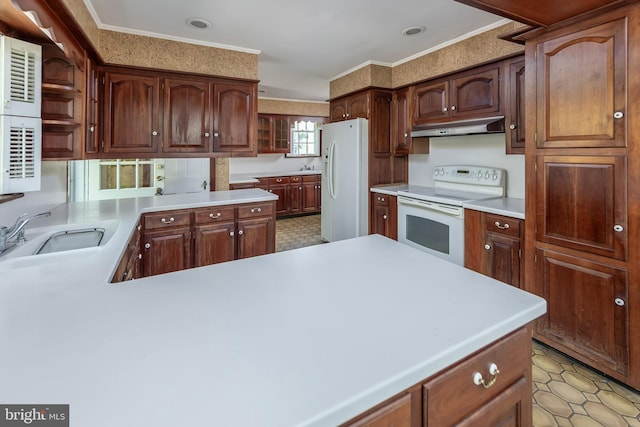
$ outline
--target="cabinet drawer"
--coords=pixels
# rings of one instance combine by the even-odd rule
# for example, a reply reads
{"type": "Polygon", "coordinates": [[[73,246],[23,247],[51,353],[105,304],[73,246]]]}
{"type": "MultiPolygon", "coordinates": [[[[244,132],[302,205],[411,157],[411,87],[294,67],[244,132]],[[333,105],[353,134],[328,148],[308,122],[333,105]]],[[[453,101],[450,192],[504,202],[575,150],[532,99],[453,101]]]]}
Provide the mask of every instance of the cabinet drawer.
{"type": "Polygon", "coordinates": [[[390,200],[392,196],[389,196],[385,194],[379,193],[374,193],[374,202],[376,206],[389,206],[389,200],[390,200]]]}
{"type": "Polygon", "coordinates": [[[302,176],[302,181],[305,182],[316,182],[321,177],[318,175],[304,175],[306,176],[302,176]]]}
{"type": "Polygon", "coordinates": [[[487,214],[485,217],[485,226],[487,231],[490,231],[505,234],[516,237],[520,237],[520,225],[521,221],[519,219],[501,216],[499,215],[487,214]]]}
{"type": "Polygon", "coordinates": [[[144,229],[147,230],[171,227],[176,226],[190,226],[190,212],[186,210],[184,211],[168,211],[149,214],[144,214],[144,229]]]}
{"type": "Polygon", "coordinates": [[[212,207],[199,209],[195,209],[194,212],[195,224],[203,224],[234,220],[235,216],[235,207],[224,206],[222,207],[214,206],[212,207]]]}
{"type": "Polygon", "coordinates": [[[269,185],[286,184],[288,184],[290,181],[290,177],[286,176],[288,177],[277,177],[269,178],[269,185]]]}
{"type": "Polygon", "coordinates": [[[424,401],[428,420],[426,425],[433,426],[453,425],[458,423],[468,415],[479,408],[511,386],[522,377],[526,379],[530,377],[531,361],[531,337],[528,329],[523,328],[513,334],[482,350],[463,362],[452,368],[442,372],[433,380],[424,385],[424,401]],[[499,371],[494,383],[488,388],[474,383],[474,376],[479,372],[487,385],[495,377],[488,372],[492,364],[496,365],[499,371]]]}
{"type": "Polygon", "coordinates": [[[238,218],[243,219],[256,217],[269,216],[273,215],[274,211],[274,203],[255,203],[257,204],[244,205],[238,206],[238,218]]]}

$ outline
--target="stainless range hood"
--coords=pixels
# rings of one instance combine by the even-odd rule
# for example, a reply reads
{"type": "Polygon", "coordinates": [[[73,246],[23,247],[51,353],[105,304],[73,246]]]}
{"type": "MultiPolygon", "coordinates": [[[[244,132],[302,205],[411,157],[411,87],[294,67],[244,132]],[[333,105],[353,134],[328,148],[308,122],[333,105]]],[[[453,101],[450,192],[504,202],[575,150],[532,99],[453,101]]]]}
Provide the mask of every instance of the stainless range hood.
{"type": "Polygon", "coordinates": [[[410,137],[433,137],[459,135],[484,134],[493,133],[505,133],[505,123],[504,116],[496,116],[487,118],[463,120],[444,123],[422,125],[413,127],[410,137]]]}

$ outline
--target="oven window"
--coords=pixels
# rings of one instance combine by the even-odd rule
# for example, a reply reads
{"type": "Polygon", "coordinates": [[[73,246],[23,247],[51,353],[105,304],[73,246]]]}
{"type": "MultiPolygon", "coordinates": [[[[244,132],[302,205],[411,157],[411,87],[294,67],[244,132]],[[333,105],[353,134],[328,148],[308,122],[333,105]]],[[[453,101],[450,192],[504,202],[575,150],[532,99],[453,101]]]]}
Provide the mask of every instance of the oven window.
{"type": "Polygon", "coordinates": [[[406,238],[411,241],[417,244],[430,249],[446,254],[450,254],[449,226],[440,222],[425,218],[411,215],[406,215],[406,238]]]}

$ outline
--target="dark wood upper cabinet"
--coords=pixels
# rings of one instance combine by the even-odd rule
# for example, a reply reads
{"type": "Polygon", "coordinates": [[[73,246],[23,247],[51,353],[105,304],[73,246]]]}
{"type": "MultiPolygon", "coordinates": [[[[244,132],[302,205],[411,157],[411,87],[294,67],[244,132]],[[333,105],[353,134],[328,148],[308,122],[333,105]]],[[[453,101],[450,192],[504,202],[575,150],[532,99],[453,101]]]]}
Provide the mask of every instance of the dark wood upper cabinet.
{"type": "Polygon", "coordinates": [[[414,94],[414,119],[415,123],[431,122],[445,119],[449,117],[449,81],[442,81],[444,82],[430,83],[416,86],[414,94]]]}
{"type": "Polygon", "coordinates": [[[100,115],[100,79],[98,69],[95,63],[91,58],[87,57],[86,74],[85,113],[85,138],[84,155],[86,159],[97,154],[100,150],[100,132],[102,125],[100,115]]]}
{"type": "Polygon", "coordinates": [[[626,110],[627,102],[626,89],[627,53],[626,24],[624,18],[570,34],[544,41],[537,44],[537,114],[537,147],[542,148],[579,147],[624,147],[626,143],[626,110]]]}
{"type": "Polygon", "coordinates": [[[164,124],[163,151],[168,152],[206,152],[210,151],[212,113],[210,101],[211,97],[211,84],[203,81],[197,81],[170,79],[165,79],[163,85],[164,101],[163,105],[164,113],[163,120],[164,124]]]}
{"type": "Polygon", "coordinates": [[[408,87],[394,91],[392,106],[392,147],[394,154],[401,155],[410,154],[412,149],[412,142],[411,133],[412,127],[411,104],[412,88],[408,87]]]}
{"type": "Polygon", "coordinates": [[[499,115],[503,110],[500,98],[500,64],[496,63],[451,76],[448,80],[426,83],[415,87],[413,100],[414,118],[414,124],[420,124],[451,121],[459,119],[470,118],[489,117],[493,115],[499,115]]]}
{"type": "Polygon", "coordinates": [[[518,57],[513,60],[505,62],[506,86],[505,124],[506,150],[507,154],[524,154],[525,144],[525,62],[523,57],[518,57]]]}
{"type": "Polygon", "coordinates": [[[214,87],[214,152],[232,152],[238,154],[255,155],[257,151],[256,142],[257,133],[256,129],[257,117],[256,84],[228,83],[216,83],[214,87]]]}
{"type": "Polygon", "coordinates": [[[161,89],[160,78],[153,76],[135,75],[106,71],[104,75],[104,109],[103,113],[104,125],[103,149],[105,153],[156,153],[158,149],[158,142],[162,140],[162,135],[160,111],[161,103],[160,93],[161,89]]]}
{"type": "Polygon", "coordinates": [[[629,3],[622,0],[592,0],[570,1],[560,2],[552,0],[454,0],[456,1],[501,16],[536,27],[551,25],[584,13],[589,12],[604,7],[618,4],[629,3]]]}
{"type": "Polygon", "coordinates": [[[62,50],[54,45],[47,44],[42,46],[42,101],[41,105],[42,123],[42,159],[70,160],[82,158],[83,109],[84,105],[85,81],[85,62],[80,67],[73,59],[67,58],[62,50]]]}
{"type": "Polygon", "coordinates": [[[364,91],[340,99],[331,101],[330,106],[330,121],[332,122],[358,118],[369,118],[369,91],[364,91]]]}
{"type": "Polygon", "coordinates": [[[626,156],[542,156],[537,157],[537,240],[548,243],[626,261],[627,253],[627,233],[626,156]]]}

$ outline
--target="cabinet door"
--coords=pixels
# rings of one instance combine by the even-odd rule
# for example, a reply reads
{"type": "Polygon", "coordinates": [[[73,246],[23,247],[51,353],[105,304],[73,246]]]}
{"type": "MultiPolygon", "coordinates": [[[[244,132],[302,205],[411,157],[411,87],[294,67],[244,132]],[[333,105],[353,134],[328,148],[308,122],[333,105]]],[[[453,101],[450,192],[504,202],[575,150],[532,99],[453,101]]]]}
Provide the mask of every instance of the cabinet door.
{"type": "Polygon", "coordinates": [[[536,292],[547,300],[547,313],[538,324],[538,332],[551,339],[564,351],[573,352],[582,359],[586,358],[623,374],[628,374],[629,315],[627,306],[628,294],[627,272],[621,269],[553,251],[537,249],[536,292]]]}
{"type": "Polygon", "coordinates": [[[290,179],[290,183],[288,187],[288,212],[291,214],[298,214],[302,212],[303,204],[303,185],[301,176],[291,176],[290,179]]]}
{"type": "Polygon", "coordinates": [[[346,100],[347,104],[346,108],[347,110],[347,119],[363,118],[368,119],[369,117],[369,92],[365,90],[365,92],[351,96],[346,100]]]}
{"type": "Polygon", "coordinates": [[[278,153],[290,153],[290,139],[291,131],[288,117],[274,117],[273,120],[274,131],[273,144],[273,152],[278,153]]]}
{"type": "Polygon", "coordinates": [[[485,249],[487,251],[486,264],[486,274],[493,278],[520,288],[520,257],[521,243],[520,238],[515,238],[487,231],[485,249]]]}
{"type": "Polygon", "coordinates": [[[194,229],[195,233],[194,250],[194,267],[196,267],[234,260],[236,251],[235,222],[224,222],[224,223],[196,226],[194,229]]]}
{"type": "Polygon", "coordinates": [[[568,147],[626,147],[626,111],[627,97],[626,93],[627,47],[625,20],[618,20],[543,42],[537,45],[537,68],[536,72],[537,84],[537,146],[541,148],[568,147]]]}
{"type": "Polygon", "coordinates": [[[499,113],[501,107],[500,100],[500,66],[496,65],[488,69],[459,77],[451,81],[449,107],[452,118],[474,117],[499,113]]]}
{"type": "Polygon", "coordinates": [[[276,202],[276,215],[286,215],[288,212],[288,208],[289,204],[288,197],[289,194],[288,189],[288,184],[269,184],[269,192],[270,192],[278,196],[278,200],[276,202]]]}
{"type": "Polygon", "coordinates": [[[102,125],[99,115],[99,105],[100,95],[99,74],[96,64],[87,56],[86,75],[85,113],[85,145],[84,150],[87,157],[91,157],[90,155],[98,153],[100,149],[99,141],[100,129],[102,125]]]}
{"type": "Polygon", "coordinates": [[[448,101],[449,103],[449,81],[441,82],[417,86],[414,93],[414,124],[419,124],[447,119],[450,115],[448,101]]]}
{"type": "Polygon", "coordinates": [[[210,84],[206,82],[171,79],[164,79],[164,116],[163,152],[182,152],[187,153],[206,152],[210,151],[211,129],[210,84]]]}
{"type": "Polygon", "coordinates": [[[537,240],[604,256],[625,260],[627,255],[626,196],[626,156],[537,156],[537,240]]]}
{"type": "Polygon", "coordinates": [[[238,230],[238,243],[237,258],[239,259],[262,255],[275,252],[275,221],[270,217],[264,217],[262,218],[238,220],[237,226],[238,230]]]}
{"type": "Polygon", "coordinates": [[[392,133],[392,93],[385,91],[372,91],[372,97],[371,118],[372,124],[369,136],[370,146],[374,153],[379,154],[390,154],[392,151],[392,133]]]}
{"type": "Polygon", "coordinates": [[[259,115],[257,123],[257,147],[258,153],[269,153],[273,152],[272,143],[273,138],[272,131],[272,117],[264,115],[259,115]]]}
{"type": "Polygon", "coordinates": [[[519,59],[515,61],[507,63],[507,100],[505,117],[506,125],[506,152],[509,154],[524,154],[525,142],[525,63],[524,59],[519,59]]]}
{"type": "Polygon", "coordinates": [[[332,101],[330,104],[330,121],[332,122],[341,121],[346,119],[347,109],[345,100],[339,100],[337,101],[332,101]]]}
{"type": "Polygon", "coordinates": [[[145,231],[143,241],[143,273],[145,277],[153,275],[166,273],[186,269],[191,267],[191,232],[190,228],[171,228],[167,229],[154,231],[145,231]]]}
{"type": "Polygon", "coordinates": [[[104,153],[119,153],[144,154],[157,152],[162,138],[161,131],[159,127],[160,86],[159,78],[118,73],[106,72],[104,76],[105,81],[104,108],[104,153]]]}
{"type": "Polygon", "coordinates": [[[411,123],[410,100],[410,88],[399,90],[395,92],[393,99],[393,117],[392,121],[393,129],[392,139],[393,151],[395,155],[404,154],[409,154],[411,151],[411,123]]]}
{"type": "Polygon", "coordinates": [[[255,138],[257,137],[256,128],[257,117],[255,104],[256,100],[256,84],[237,84],[216,83],[214,89],[214,152],[229,152],[250,154],[256,150],[255,138]]]}
{"type": "Polygon", "coordinates": [[[314,212],[319,210],[319,193],[318,189],[319,185],[317,176],[312,175],[303,177],[302,192],[302,208],[303,212],[314,212]]]}

